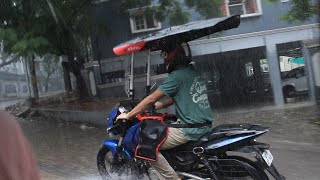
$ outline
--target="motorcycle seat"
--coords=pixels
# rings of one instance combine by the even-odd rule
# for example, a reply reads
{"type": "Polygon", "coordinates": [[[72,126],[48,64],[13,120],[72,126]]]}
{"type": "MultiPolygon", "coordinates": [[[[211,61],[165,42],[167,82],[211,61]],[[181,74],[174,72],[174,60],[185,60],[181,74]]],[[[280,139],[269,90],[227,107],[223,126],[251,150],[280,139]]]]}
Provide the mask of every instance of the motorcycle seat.
{"type": "Polygon", "coordinates": [[[205,134],[201,137],[200,137],[198,141],[202,141],[202,142],[215,140],[221,138],[228,136],[230,136],[232,132],[239,132],[237,133],[238,135],[240,131],[241,132],[246,133],[249,128],[248,129],[248,124],[244,125],[240,124],[223,124],[225,125],[220,125],[215,127],[209,132],[205,134]]]}
{"type": "Polygon", "coordinates": [[[174,147],[175,150],[184,151],[192,151],[194,147],[199,146],[209,141],[213,141],[224,138],[230,138],[230,137],[239,135],[255,133],[256,131],[256,125],[248,124],[223,124],[225,125],[220,125],[215,127],[209,132],[200,137],[198,140],[194,141],[190,141],[187,143],[182,145],[175,148],[174,147]]]}

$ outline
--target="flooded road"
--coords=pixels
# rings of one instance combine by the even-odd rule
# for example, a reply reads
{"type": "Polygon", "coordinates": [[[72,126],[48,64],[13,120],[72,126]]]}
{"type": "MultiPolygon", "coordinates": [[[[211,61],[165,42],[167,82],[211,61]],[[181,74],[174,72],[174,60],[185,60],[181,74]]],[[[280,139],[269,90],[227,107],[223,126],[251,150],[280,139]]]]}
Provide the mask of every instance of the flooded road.
{"type": "Polygon", "coordinates": [[[30,121],[19,119],[20,124],[29,140],[30,140],[38,160],[39,165],[43,179],[97,179],[98,173],[96,166],[96,155],[100,145],[106,137],[106,130],[81,124],[75,124],[64,122],[49,121],[40,119],[30,121]]]}
{"type": "MultiPolygon", "coordinates": [[[[271,144],[271,151],[274,157],[274,162],[279,171],[290,180],[299,180],[303,179],[310,180],[318,180],[320,176],[320,113],[318,107],[307,107],[278,110],[253,112],[221,113],[216,113],[216,124],[245,122],[243,123],[255,123],[271,127],[270,133],[260,138],[260,140],[271,144]]],[[[102,141],[107,137],[107,133],[103,127],[95,127],[88,125],[63,122],[58,122],[54,120],[42,119],[25,120],[18,119],[27,137],[31,142],[34,151],[37,157],[43,179],[81,179],[85,180],[92,179],[99,179],[96,164],[96,154],[102,141]]]]}

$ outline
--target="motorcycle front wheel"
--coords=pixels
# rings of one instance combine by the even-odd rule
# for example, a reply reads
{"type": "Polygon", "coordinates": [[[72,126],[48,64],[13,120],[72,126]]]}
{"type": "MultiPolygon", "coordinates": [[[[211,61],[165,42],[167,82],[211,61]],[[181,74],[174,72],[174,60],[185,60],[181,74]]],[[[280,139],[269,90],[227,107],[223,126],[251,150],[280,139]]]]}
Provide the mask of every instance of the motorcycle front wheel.
{"type": "Polygon", "coordinates": [[[122,179],[118,177],[126,176],[130,173],[128,172],[129,168],[127,167],[126,169],[126,165],[125,161],[121,162],[116,162],[115,158],[109,148],[105,146],[102,146],[99,150],[97,156],[97,164],[98,170],[102,178],[102,179],[106,180],[107,179],[115,179],[115,178],[120,179],[122,179]]]}
{"type": "Polygon", "coordinates": [[[97,156],[97,165],[99,173],[101,176],[103,180],[120,179],[118,180],[125,179],[141,179],[139,180],[146,179],[144,178],[150,179],[149,175],[144,174],[140,174],[137,169],[131,161],[125,157],[119,161],[120,160],[116,160],[109,148],[105,146],[102,146],[99,150],[97,156]]]}

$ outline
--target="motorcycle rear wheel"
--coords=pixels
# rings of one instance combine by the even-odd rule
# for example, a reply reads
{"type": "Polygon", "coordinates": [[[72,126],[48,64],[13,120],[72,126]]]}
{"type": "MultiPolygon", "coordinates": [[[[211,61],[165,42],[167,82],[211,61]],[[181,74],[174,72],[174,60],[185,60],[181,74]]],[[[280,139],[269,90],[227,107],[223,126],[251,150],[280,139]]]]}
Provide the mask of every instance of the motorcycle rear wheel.
{"type": "Polygon", "coordinates": [[[246,158],[237,156],[230,156],[226,158],[229,159],[231,159],[239,161],[247,170],[251,170],[249,171],[252,173],[248,174],[235,170],[232,177],[228,177],[228,176],[221,177],[221,179],[226,180],[265,180],[269,180],[269,178],[265,171],[261,169],[252,161],[246,158]]]}

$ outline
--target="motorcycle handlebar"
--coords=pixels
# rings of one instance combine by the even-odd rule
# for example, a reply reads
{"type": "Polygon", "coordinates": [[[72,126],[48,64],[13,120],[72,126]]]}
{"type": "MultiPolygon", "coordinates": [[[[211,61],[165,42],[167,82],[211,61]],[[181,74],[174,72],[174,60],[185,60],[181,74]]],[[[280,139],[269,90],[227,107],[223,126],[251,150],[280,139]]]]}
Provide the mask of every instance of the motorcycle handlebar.
{"type": "Polygon", "coordinates": [[[108,128],[107,129],[108,132],[111,131],[119,126],[119,124],[116,124],[108,128]]]}
{"type": "Polygon", "coordinates": [[[128,120],[124,119],[118,119],[120,120],[116,121],[115,125],[111,126],[112,127],[107,128],[107,131],[111,131],[116,128],[120,126],[123,126],[126,122],[128,120]]]}

